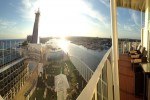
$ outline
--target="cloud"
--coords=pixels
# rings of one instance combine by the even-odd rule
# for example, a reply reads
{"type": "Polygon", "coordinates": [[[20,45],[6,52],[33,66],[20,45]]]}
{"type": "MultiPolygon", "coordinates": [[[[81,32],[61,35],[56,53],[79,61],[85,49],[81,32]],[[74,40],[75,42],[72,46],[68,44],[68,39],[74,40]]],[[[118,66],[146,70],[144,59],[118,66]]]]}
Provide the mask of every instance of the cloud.
{"type": "Polygon", "coordinates": [[[133,31],[131,27],[129,25],[125,25],[123,26],[124,30],[129,31],[133,31]]]}
{"type": "Polygon", "coordinates": [[[140,18],[138,14],[135,12],[137,11],[129,10],[129,15],[130,13],[131,18],[136,25],[139,26],[140,26],[140,18]]]}
{"type": "Polygon", "coordinates": [[[135,33],[139,33],[140,31],[138,27],[134,24],[128,24],[130,23],[126,24],[120,25],[118,27],[118,30],[122,31],[126,31],[126,33],[130,32],[135,33]]]}
{"type": "Polygon", "coordinates": [[[16,6],[11,2],[10,1],[9,6],[10,6],[14,8],[16,8],[16,6]]]}
{"type": "Polygon", "coordinates": [[[110,3],[109,2],[111,1],[107,0],[98,0],[107,7],[110,7],[110,3]]]}
{"type": "Polygon", "coordinates": [[[13,33],[9,34],[5,32],[7,31],[0,31],[2,34],[0,34],[0,39],[25,39],[26,35],[25,36],[23,32],[23,34],[18,32],[18,33],[11,32],[13,33]]]}
{"type": "Polygon", "coordinates": [[[10,28],[14,27],[17,23],[13,21],[3,20],[5,19],[0,19],[0,30],[8,28],[10,28]]]}
{"type": "Polygon", "coordinates": [[[25,30],[27,29],[23,29],[17,26],[17,22],[11,21],[9,21],[5,19],[0,19],[0,39],[4,39],[13,38],[13,39],[20,38],[25,38],[27,33],[30,33],[27,31],[25,30]]]}
{"type": "Polygon", "coordinates": [[[39,5],[38,7],[39,3],[40,0],[22,0],[21,2],[21,6],[19,7],[18,12],[20,13],[21,17],[28,21],[33,21],[34,17],[34,12],[38,9],[39,5]]]}
{"type": "MultiPolygon", "coordinates": [[[[88,4],[82,0],[62,0],[64,1],[58,0],[23,0],[21,1],[21,5],[18,9],[18,11],[23,19],[21,20],[33,22],[35,17],[34,12],[40,7],[41,14],[40,19],[39,32],[40,30],[42,34],[53,34],[62,33],[66,34],[71,33],[69,34],[75,33],[73,34],[80,32],[80,34],[83,33],[87,33],[95,30],[95,32],[97,32],[101,29],[102,31],[103,27],[106,31],[110,26],[110,18],[99,11],[100,10],[93,9],[91,5],[95,5],[93,4],[88,4]],[[90,17],[89,19],[85,16],[89,16],[90,17]],[[49,27],[52,27],[50,30],[49,27]]],[[[107,1],[105,2],[102,1],[99,6],[101,6],[101,4],[106,4],[106,6],[109,6],[107,1]]]]}
{"type": "MultiPolygon", "coordinates": [[[[107,29],[110,25],[110,20],[109,16],[107,16],[101,13],[101,12],[94,9],[92,9],[92,8],[89,4],[85,9],[84,13],[85,11],[87,15],[94,19],[98,20],[100,22],[97,24],[101,25],[102,23],[107,29]]],[[[100,0],[103,1],[105,0],[100,0]]]]}
{"type": "MultiPolygon", "coordinates": [[[[64,2],[58,0],[52,1],[33,0],[22,0],[22,4],[23,6],[20,10],[22,13],[22,17],[26,19],[31,21],[32,20],[33,22],[34,18],[34,13],[37,8],[40,7],[40,9],[44,11],[41,11],[42,15],[43,15],[45,12],[47,16],[51,17],[53,16],[53,15],[49,13],[54,13],[54,15],[59,12],[61,17],[65,16],[65,17],[67,16],[63,15],[63,12],[65,12],[69,11],[67,12],[71,14],[68,16],[74,15],[77,13],[84,13],[84,14],[89,16],[94,19],[96,19],[106,27],[109,27],[109,21],[110,19],[105,16],[101,13],[93,9],[92,8],[92,7],[81,0],[74,0],[76,1],[71,0],[67,0],[63,1],[64,2]],[[66,5],[66,7],[59,8],[62,6],[60,5],[62,5],[66,5]],[[75,4],[76,6],[76,8],[72,8],[74,7],[75,4]],[[73,6],[73,7],[71,6],[72,4],[73,6]],[[48,16],[51,15],[52,15],[52,16],[48,16]],[[73,14],[74,12],[75,14],[73,14]],[[82,9],[79,9],[80,8],[82,9]]],[[[109,5],[108,1],[102,0],[100,0],[101,2],[107,6],[109,6],[108,3],[109,5]]],[[[57,14],[58,15],[54,17],[56,17],[59,15],[57,14]]]]}
{"type": "Polygon", "coordinates": [[[128,24],[119,25],[118,28],[118,33],[120,34],[118,34],[120,38],[133,38],[140,39],[140,33],[139,35],[140,31],[137,27],[137,25],[128,23],[128,24]]]}
{"type": "Polygon", "coordinates": [[[136,14],[137,13],[132,13],[132,18],[137,26],[138,24],[139,26],[138,22],[138,18],[136,14]]]}

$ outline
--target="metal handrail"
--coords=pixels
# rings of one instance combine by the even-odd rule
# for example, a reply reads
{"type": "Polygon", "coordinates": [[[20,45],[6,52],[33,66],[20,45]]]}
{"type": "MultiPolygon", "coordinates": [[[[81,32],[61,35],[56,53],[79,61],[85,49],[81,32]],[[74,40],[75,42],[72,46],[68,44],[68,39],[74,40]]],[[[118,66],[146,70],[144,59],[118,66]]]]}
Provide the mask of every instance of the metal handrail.
{"type": "Polygon", "coordinates": [[[78,61],[85,66],[83,67],[85,68],[82,69],[79,69],[79,66],[76,66],[72,60],[71,62],[73,63],[76,68],[79,72],[81,76],[85,79],[86,82],[88,82],[93,74],[94,73],[86,63],[83,63],[85,62],[80,59],[74,56],[70,55],[69,54],[70,60],[72,59],[70,58],[75,58],[76,60],[77,61],[78,61]],[[84,73],[82,73],[82,70],[84,69],[85,70],[86,68],[89,73],[90,75],[87,79],[84,75],[84,73]]]}
{"type": "Polygon", "coordinates": [[[98,93],[94,91],[97,91],[97,86],[99,79],[100,81],[100,76],[102,73],[102,69],[104,68],[104,64],[105,64],[108,58],[111,53],[111,49],[112,51],[111,47],[104,56],[98,66],[96,70],[93,74],[93,75],[89,81],[86,86],[80,94],[77,99],[78,100],[92,100],[94,94],[95,94],[95,95],[98,95],[96,94],[95,93],[98,93]]]}
{"type": "Polygon", "coordinates": [[[92,72],[93,72],[85,62],[78,58],[74,56],[70,55],[69,57],[72,57],[76,59],[85,65],[88,69],[89,70],[92,72]]]}
{"type": "Polygon", "coordinates": [[[132,49],[136,49],[136,48],[140,43],[141,42],[136,42],[124,41],[120,41],[119,44],[119,53],[123,54],[131,50],[131,48],[132,46],[132,49]]]}

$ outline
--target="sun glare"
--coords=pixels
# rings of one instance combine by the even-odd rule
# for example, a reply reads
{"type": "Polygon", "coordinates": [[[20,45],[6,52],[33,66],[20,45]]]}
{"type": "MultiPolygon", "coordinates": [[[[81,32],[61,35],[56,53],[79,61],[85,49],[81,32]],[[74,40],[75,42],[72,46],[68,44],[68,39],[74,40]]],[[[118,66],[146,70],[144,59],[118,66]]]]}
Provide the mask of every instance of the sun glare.
{"type": "Polygon", "coordinates": [[[62,37],[59,41],[58,39],[58,45],[66,54],[68,51],[68,49],[69,41],[68,41],[63,38],[62,37]]]}
{"type": "Polygon", "coordinates": [[[41,37],[52,36],[61,36],[59,37],[66,36],[77,36],[75,35],[81,36],[85,35],[90,29],[90,24],[83,14],[84,13],[87,6],[83,1],[84,0],[46,0],[42,0],[39,2],[41,14],[40,19],[39,29],[39,33],[41,37]]]}

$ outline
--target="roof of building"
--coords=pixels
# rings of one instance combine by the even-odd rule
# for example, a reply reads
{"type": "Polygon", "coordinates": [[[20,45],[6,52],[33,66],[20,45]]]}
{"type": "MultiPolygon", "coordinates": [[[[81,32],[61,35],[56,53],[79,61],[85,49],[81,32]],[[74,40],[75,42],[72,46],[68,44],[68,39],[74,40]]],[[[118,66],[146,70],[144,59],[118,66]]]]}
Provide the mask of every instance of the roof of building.
{"type": "Polygon", "coordinates": [[[139,11],[145,12],[145,4],[146,0],[116,0],[117,4],[117,7],[122,7],[131,9],[139,11]]]}

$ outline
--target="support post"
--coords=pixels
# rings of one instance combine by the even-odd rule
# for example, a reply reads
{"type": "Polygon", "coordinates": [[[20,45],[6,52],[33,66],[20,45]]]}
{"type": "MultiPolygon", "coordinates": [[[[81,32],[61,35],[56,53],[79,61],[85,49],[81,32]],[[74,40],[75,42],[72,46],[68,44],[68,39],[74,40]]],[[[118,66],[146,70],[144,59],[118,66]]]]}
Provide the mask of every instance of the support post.
{"type": "Polygon", "coordinates": [[[148,52],[149,52],[148,48],[147,48],[148,42],[147,38],[148,40],[147,36],[148,38],[148,25],[149,27],[148,23],[149,25],[148,21],[150,20],[150,14],[149,16],[150,11],[149,7],[150,9],[150,5],[149,2],[150,4],[149,0],[145,0],[145,25],[143,38],[144,38],[143,42],[143,46],[147,49],[146,50],[148,50],[148,52]]]}
{"type": "Polygon", "coordinates": [[[130,51],[131,47],[131,42],[128,42],[128,51],[130,51]]]}
{"type": "Polygon", "coordinates": [[[110,5],[111,19],[111,28],[112,42],[112,55],[113,65],[112,63],[113,67],[113,75],[114,73],[113,77],[114,81],[113,80],[114,86],[114,100],[120,100],[119,84],[118,67],[118,40],[117,25],[117,20],[116,5],[116,0],[110,0],[110,5]]]}
{"type": "Polygon", "coordinates": [[[143,32],[142,19],[142,9],[141,11],[141,44],[143,47],[143,32]]]}
{"type": "Polygon", "coordinates": [[[124,55],[125,51],[124,45],[125,45],[124,41],[123,40],[122,45],[122,52],[124,55]]]}
{"type": "Polygon", "coordinates": [[[150,44],[149,41],[150,43],[149,38],[150,40],[149,33],[150,28],[149,30],[149,28],[150,24],[149,26],[150,22],[149,24],[150,16],[150,1],[149,0],[145,0],[145,25],[143,38],[144,38],[143,42],[143,46],[147,48],[146,49],[148,52],[148,60],[150,60],[150,54],[149,56],[150,52],[150,48],[149,47],[150,44]]]}
{"type": "Polygon", "coordinates": [[[145,29],[141,28],[141,45],[143,48],[143,40],[144,30],[145,29]]]}
{"type": "Polygon", "coordinates": [[[97,86],[96,84],[95,91],[95,98],[94,96],[95,100],[98,100],[97,95],[97,86]]]}

